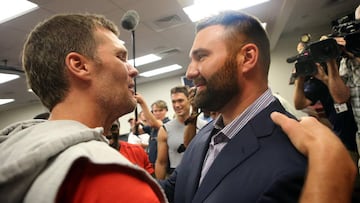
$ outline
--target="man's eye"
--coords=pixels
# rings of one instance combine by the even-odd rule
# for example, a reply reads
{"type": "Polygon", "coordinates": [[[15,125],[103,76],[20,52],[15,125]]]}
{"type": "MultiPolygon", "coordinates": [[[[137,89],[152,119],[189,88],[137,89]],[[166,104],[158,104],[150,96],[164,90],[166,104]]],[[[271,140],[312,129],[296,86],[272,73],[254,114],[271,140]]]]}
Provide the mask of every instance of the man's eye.
{"type": "Polygon", "coordinates": [[[199,62],[200,61],[204,59],[206,56],[205,54],[199,54],[198,57],[199,62]]]}
{"type": "Polygon", "coordinates": [[[117,57],[121,60],[125,62],[127,61],[127,57],[122,55],[118,55],[117,57]]]}

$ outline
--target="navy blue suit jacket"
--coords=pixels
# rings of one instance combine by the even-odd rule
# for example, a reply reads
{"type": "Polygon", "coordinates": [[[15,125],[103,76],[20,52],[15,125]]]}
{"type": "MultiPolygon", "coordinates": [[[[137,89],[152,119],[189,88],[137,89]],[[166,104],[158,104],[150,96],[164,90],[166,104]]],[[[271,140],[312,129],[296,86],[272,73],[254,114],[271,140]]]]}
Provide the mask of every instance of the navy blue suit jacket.
{"type": "Polygon", "coordinates": [[[277,99],[252,119],[227,144],[216,158],[200,185],[199,182],[203,163],[208,147],[210,140],[210,134],[213,128],[212,122],[205,126],[195,137],[185,152],[182,161],[171,176],[167,180],[160,182],[165,191],[170,202],[182,203],[199,202],[223,203],[238,202],[252,203],[257,202],[297,202],[303,185],[307,166],[307,159],[295,149],[288,138],[280,128],[271,121],[270,112],[276,111],[286,113],[285,109],[281,105],[277,99]]]}

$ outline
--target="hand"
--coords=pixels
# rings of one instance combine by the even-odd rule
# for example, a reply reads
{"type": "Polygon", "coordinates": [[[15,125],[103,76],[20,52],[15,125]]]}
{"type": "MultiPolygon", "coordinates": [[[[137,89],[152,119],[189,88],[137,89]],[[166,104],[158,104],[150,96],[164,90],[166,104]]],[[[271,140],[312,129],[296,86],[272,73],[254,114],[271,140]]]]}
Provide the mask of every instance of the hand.
{"type": "Polygon", "coordinates": [[[328,83],[328,76],[325,72],[323,66],[322,66],[318,63],[316,63],[317,69],[317,73],[313,76],[318,79],[327,85],[328,83]]]}
{"type": "Polygon", "coordinates": [[[355,178],[357,174],[357,168],[354,163],[345,147],[337,136],[327,127],[323,125],[314,118],[310,117],[304,117],[299,122],[293,119],[289,118],[283,114],[277,112],[273,112],[270,117],[275,123],[279,125],[288,136],[295,147],[302,153],[308,157],[308,169],[305,182],[299,202],[302,203],[327,203],[350,202],[355,178]]]}
{"type": "Polygon", "coordinates": [[[141,104],[140,105],[145,103],[145,101],[143,97],[140,93],[136,93],[135,96],[135,97],[137,101],[137,103],[141,104]]]}
{"type": "Polygon", "coordinates": [[[271,119],[278,125],[279,125],[288,136],[291,141],[296,148],[304,155],[308,156],[310,152],[315,152],[321,149],[327,150],[335,148],[339,148],[343,151],[347,151],[338,137],[327,127],[319,122],[316,118],[312,117],[304,117],[299,121],[290,118],[283,114],[274,111],[271,115],[271,119]]]}
{"type": "Polygon", "coordinates": [[[333,38],[335,39],[338,45],[345,46],[346,45],[346,41],[345,41],[344,37],[337,37],[333,38]]]}

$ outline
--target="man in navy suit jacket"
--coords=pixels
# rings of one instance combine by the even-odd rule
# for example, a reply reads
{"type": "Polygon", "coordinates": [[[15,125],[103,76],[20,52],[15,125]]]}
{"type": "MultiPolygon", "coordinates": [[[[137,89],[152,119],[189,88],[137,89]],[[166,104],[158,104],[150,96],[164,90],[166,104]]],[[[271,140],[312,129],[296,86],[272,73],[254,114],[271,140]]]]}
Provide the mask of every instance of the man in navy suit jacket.
{"type": "Polygon", "coordinates": [[[307,159],[295,149],[280,127],[275,125],[269,115],[275,111],[286,113],[280,103],[272,94],[268,86],[268,74],[270,62],[270,47],[267,35],[258,20],[248,15],[233,11],[228,11],[201,21],[197,26],[197,33],[190,54],[191,61],[187,71],[187,77],[193,80],[197,90],[194,100],[196,106],[211,111],[219,112],[220,116],[201,130],[187,148],[181,163],[169,179],[161,183],[170,201],[180,203],[197,202],[297,202],[299,198],[304,181],[307,164],[307,159]]]}

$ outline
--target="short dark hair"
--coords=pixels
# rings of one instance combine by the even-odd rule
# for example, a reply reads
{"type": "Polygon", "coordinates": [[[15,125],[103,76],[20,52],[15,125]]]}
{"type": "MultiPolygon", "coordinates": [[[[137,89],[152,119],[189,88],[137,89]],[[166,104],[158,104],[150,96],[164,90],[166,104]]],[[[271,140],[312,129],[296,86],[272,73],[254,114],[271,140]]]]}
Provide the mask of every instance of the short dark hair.
{"type": "Polygon", "coordinates": [[[50,113],[48,112],[43,112],[45,113],[41,113],[35,116],[33,119],[43,119],[47,120],[50,116],[50,113]]]}
{"type": "Polygon", "coordinates": [[[115,35],[119,35],[119,31],[114,23],[99,15],[85,14],[64,14],[60,15],[56,15],[38,24],[30,33],[24,45],[22,56],[22,62],[27,78],[28,85],[39,98],[44,105],[51,111],[55,105],[64,99],[69,89],[69,83],[65,66],[65,57],[71,52],[76,52],[92,59],[96,59],[96,52],[97,42],[94,34],[96,29],[103,28],[112,31],[115,35]]]}
{"type": "Polygon", "coordinates": [[[183,93],[186,97],[189,97],[189,90],[187,89],[190,89],[186,86],[175,86],[177,87],[173,87],[170,91],[171,94],[179,93],[183,93]]]}
{"type": "Polygon", "coordinates": [[[244,43],[254,43],[258,47],[259,51],[259,60],[262,64],[264,68],[265,73],[268,74],[270,63],[270,44],[268,36],[265,30],[262,26],[260,21],[255,17],[241,12],[235,11],[223,11],[217,15],[206,18],[198,22],[196,26],[196,32],[213,25],[220,25],[224,26],[227,33],[224,37],[227,43],[227,48],[230,53],[233,53],[238,51],[244,43]]]}

